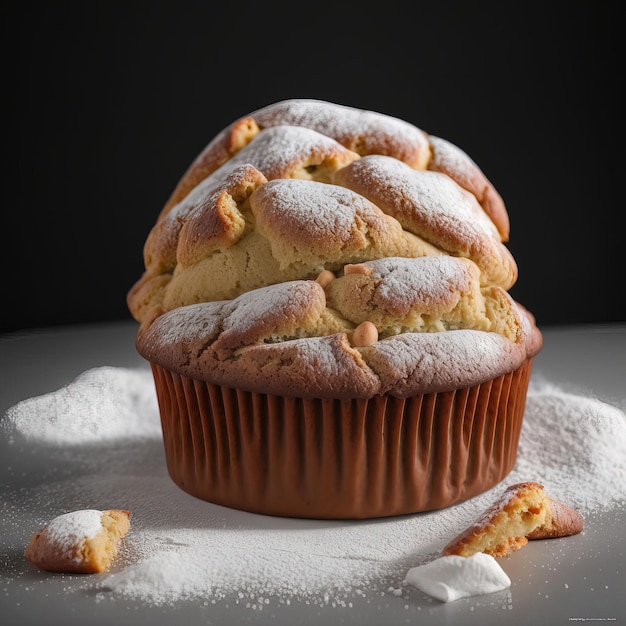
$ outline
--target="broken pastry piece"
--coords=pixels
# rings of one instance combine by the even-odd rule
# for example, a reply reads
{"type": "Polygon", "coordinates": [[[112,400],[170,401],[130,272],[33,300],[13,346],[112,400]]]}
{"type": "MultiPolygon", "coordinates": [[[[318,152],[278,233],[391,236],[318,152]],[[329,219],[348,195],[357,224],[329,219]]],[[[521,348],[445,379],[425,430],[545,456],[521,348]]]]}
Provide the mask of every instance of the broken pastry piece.
{"type": "Polygon", "coordinates": [[[583,519],[580,513],[571,507],[548,496],[541,484],[534,482],[523,482],[508,487],[503,495],[490,507],[469,527],[446,545],[442,551],[443,555],[469,556],[481,552],[497,557],[505,556],[527,544],[529,539],[538,539],[562,537],[580,533],[583,528],[583,519]]]}
{"type": "Polygon", "coordinates": [[[86,509],[63,514],[53,519],[39,532],[34,534],[26,550],[25,556],[29,561],[43,570],[68,573],[102,573],[107,571],[117,555],[120,542],[130,529],[130,512],[123,510],[100,510],[86,509]]]}

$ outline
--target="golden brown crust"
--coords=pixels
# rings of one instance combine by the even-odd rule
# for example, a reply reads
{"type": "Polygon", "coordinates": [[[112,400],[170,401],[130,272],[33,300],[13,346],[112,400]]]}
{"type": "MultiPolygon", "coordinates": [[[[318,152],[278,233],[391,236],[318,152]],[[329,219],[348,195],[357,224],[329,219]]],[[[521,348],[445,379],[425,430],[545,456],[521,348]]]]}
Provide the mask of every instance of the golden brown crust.
{"type": "Polygon", "coordinates": [[[408,164],[416,169],[424,169],[430,157],[430,149],[426,133],[411,124],[397,118],[375,112],[313,99],[293,99],[272,104],[251,114],[261,128],[285,124],[310,128],[332,138],[350,150],[360,155],[379,154],[391,156],[408,164]]]}
{"type": "Polygon", "coordinates": [[[311,181],[282,179],[271,181],[257,189],[250,199],[257,231],[263,237],[270,242],[273,257],[278,260],[281,270],[294,265],[309,267],[308,274],[320,267],[340,269],[349,262],[396,256],[416,257],[441,254],[439,250],[422,239],[406,232],[398,222],[364,197],[345,188],[311,181]]]}
{"type": "Polygon", "coordinates": [[[424,169],[430,156],[429,144],[425,133],[407,122],[379,113],[312,99],[292,99],[271,104],[236,120],[216,136],[195,159],[181,179],[162,210],[161,217],[179,202],[197,185],[235,155],[252,140],[261,129],[284,125],[309,128],[334,139],[349,150],[361,155],[372,154],[386,154],[404,161],[413,167],[424,169]]]}
{"type": "Polygon", "coordinates": [[[403,163],[389,157],[373,155],[358,160],[336,172],[333,181],[357,192],[370,200],[395,219],[408,231],[450,254],[472,259],[481,269],[483,276],[483,284],[497,284],[508,290],[517,279],[517,267],[511,254],[500,240],[500,236],[494,224],[482,208],[475,196],[464,189],[451,178],[439,172],[414,170],[403,163]]]}
{"type": "Polygon", "coordinates": [[[43,570],[68,573],[101,573],[107,571],[117,555],[119,544],[130,528],[130,512],[125,510],[81,510],[62,515],[52,520],[39,532],[33,535],[25,553],[26,559],[43,570]]]}
{"type": "Polygon", "coordinates": [[[167,214],[171,208],[185,198],[196,186],[237,153],[242,148],[250,142],[260,129],[252,117],[247,116],[234,122],[220,133],[194,160],[176,186],[158,217],[160,218],[167,214]]]}
{"type": "Polygon", "coordinates": [[[570,506],[550,498],[550,514],[544,524],[538,527],[527,535],[528,540],[554,538],[563,537],[577,534],[583,531],[584,525],[584,519],[580,512],[570,506]]]}
{"type": "Polygon", "coordinates": [[[520,333],[515,306],[501,288],[480,289],[480,269],[468,259],[439,255],[414,258],[388,257],[358,264],[367,271],[357,272],[344,270],[344,274],[329,283],[326,288],[327,304],[352,323],[359,324],[368,320],[374,323],[383,338],[405,332],[435,332],[463,328],[498,332],[514,342],[518,341],[520,333]],[[507,323],[512,325],[508,328],[504,327],[507,323]]]}
{"type": "Polygon", "coordinates": [[[327,397],[364,397],[377,393],[388,393],[402,397],[472,385],[514,370],[538,349],[536,339],[526,318],[506,293],[509,308],[500,310],[501,322],[492,321],[497,301],[489,290],[486,294],[465,275],[473,263],[451,257],[426,257],[415,259],[392,258],[362,263],[372,271],[334,278],[324,287],[316,280],[284,282],[244,293],[233,300],[201,303],[171,310],[141,324],[136,346],[145,359],[187,376],[253,391],[309,397],[313,389],[327,397]],[[354,330],[367,320],[375,325],[380,340],[364,345],[352,342],[354,330]],[[427,266],[431,280],[416,284],[414,273],[401,270],[414,264],[427,266]],[[448,294],[442,284],[466,281],[468,294],[457,300],[456,293],[448,294]],[[491,330],[493,324],[511,324],[512,338],[491,330]],[[362,294],[352,302],[350,283],[357,280],[362,294]],[[316,377],[315,386],[308,377],[316,377]]]}
{"type": "Polygon", "coordinates": [[[443,555],[470,556],[478,552],[483,552],[495,557],[505,556],[527,544],[529,539],[562,537],[580,533],[583,528],[583,518],[575,509],[548,496],[541,484],[530,481],[509,486],[501,497],[497,500],[471,525],[449,542],[442,551],[443,555]]]}
{"type": "Polygon", "coordinates": [[[432,156],[427,169],[444,173],[465,189],[474,195],[486,213],[496,226],[503,242],[508,241],[510,232],[510,222],[502,197],[473,160],[462,150],[447,140],[430,135],[429,139],[432,152],[432,156]]]}
{"type": "Polygon", "coordinates": [[[507,213],[502,204],[497,211],[485,212],[479,203],[492,187],[474,163],[453,145],[432,137],[408,123],[386,115],[314,100],[288,100],[271,105],[237,120],[221,132],[194,161],[149,234],[144,247],[145,273],[130,290],[126,300],[132,314],[139,322],[154,308],[169,309],[206,300],[230,299],[248,290],[286,280],[310,279],[325,269],[340,271],[345,264],[391,256],[416,256],[446,254],[472,259],[481,270],[481,285],[509,288],[517,278],[517,267],[508,250],[502,245],[498,231],[507,213]],[[336,229],[342,205],[352,209],[354,226],[349,234],[336,229]],[[333,237],[339,246],[348,235],[350,242],[340,254],[325,255],[333,237]],[[327,184],[325,194],[319,191],[320,185],[288,186],[291,178],[327,184]],[[334,202],[334,215],[321,207],[334,202]],[[208,276],[226,277],[227,281],[209,281],[208,276]]]}
{"type": "Polygon", "coordinates": [[[517,265],[502,240],[507,223],[505,206],[496,201],[495,191],[476,165],[457,148],[397,118],[315,100],[288,100],[271,105],[239,119],[219,134],[194,161],[149,234],[144,247],[145,272],[127,293],[128,308],[141,326],[136,347],[150,361],[216,383],[289,394],[310,394],[306,373],[317,371],[324,380],[319,386],[320,394],[361,397],[371,392],[403,395],[476,384],[511,371],[538,352],[542,340],[533,318],[519,307],[507,292],[517,279],[517,265]],[[332,357],[347,365],[338,375],[332,357]],[[350,392],[349,372],[357,381],[350,392]]]}

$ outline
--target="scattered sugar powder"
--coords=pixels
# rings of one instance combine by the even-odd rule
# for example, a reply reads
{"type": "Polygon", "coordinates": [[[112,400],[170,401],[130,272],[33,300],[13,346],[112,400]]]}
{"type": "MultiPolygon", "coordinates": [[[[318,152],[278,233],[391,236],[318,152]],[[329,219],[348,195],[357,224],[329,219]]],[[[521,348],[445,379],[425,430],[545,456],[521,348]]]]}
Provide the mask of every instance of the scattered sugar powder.
{"type": "Polygon", "coordinates": [[[157,605],[186,600],[256,603],[274,598],[283,603],[302,601],[312,604],[349,606],[354,598],[400,590],[408,570],[439,558],[441,548],[498,498],[506,485],[527,480],[542,482],[549,494],[578,508],[583,515],[624,505],[626,498],[626,417],[620,409],[595,399],[567,393],[549,383],[532,380],[516,466],[504,482],[483,495],[445,510],[376,520],[350,521],[291,519],[252,514],[206,503],[185,493],[172,482],[166,470],[151,371],[104,367],[87,371],[69,385],[51,394],[26,400],[12,407],[0,422],[0,458],[18,464],[22,451],[31,451],[25,468],[10,467],[0,489],[5,508],[4,525],[12,518],[23,528],[24,548],[32,532],[61,513],[75,510],[121,508],[132,511],[132,526],[112,571],[75,584],[91,586],[99,600],[126,597],[157,605]],[[71,453],[60,459],[58,449],[69,448],[71,453]]]}

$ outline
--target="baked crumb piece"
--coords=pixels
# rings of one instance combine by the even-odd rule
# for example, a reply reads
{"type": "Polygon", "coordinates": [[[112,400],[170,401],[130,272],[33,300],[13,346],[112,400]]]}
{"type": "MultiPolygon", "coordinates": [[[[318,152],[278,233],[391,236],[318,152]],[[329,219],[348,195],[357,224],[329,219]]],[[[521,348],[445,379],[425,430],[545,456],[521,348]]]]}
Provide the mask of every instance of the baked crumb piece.
{"type": "Polygon", "coordinates": [[[481,552],[497,557],[506,556],[526,545],[529,539],[536,539],[562,537],[580,533],[583,528],[583,519],[579,512],[564,503],[555,500],[546,494],[542,485],[535,482],[523,482],[508,487],[504,494],[469,527],[447,544],[442,551],[443,555],[469,556],[481,552]]]}
{"type": "Polygon", "coordinates": [[[69,573],[102,573],[107,571],[117,555],[120,542],[130,529],[130,512],[125,510],[103,510],[86,509],[63,514],[53,519],[39,532],[33,535],[25,553],[27,559],[42,570],[69,573]]]}

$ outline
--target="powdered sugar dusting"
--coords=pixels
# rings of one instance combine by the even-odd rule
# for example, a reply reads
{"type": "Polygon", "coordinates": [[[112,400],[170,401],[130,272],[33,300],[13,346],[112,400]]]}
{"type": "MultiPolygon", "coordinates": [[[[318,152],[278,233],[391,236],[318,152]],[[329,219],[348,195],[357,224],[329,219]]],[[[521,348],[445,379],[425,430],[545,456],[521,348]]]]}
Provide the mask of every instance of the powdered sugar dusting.
{"type": "Polygon", "coordinates": [[[278,123],[295,125],[310,128],[335,139],[346,146],[358,142],[359,154],[378,152],[388,154],[417,166],[424,165],[429,155],[428,139],[424,132],[406,121],[381,113],[349,107],[312,99],[293,99],[273,104],[251,114],[262,127],[278,123]]]}
{"type": "Polygon", "coordinates": [[[462,295],[468,292],[471,284],[471,266],[462,258],[443,256],[407,258],[398,257],[377,260],[364,263],[374,270],[374,276],[382,280],[376,291],[376,305],[385,310],[394,310],[396,315],[402,315],[418,305],[425,311],[434,304],[448,303],[449,308],[459,300],[462,295]]]}
{"type": "MultiPolygon", "coordinates": [[[[310,246],[325,247],[325,239],[332,238],[347,240],[355,226],[355,215],[382,216],[382,212],[363,197],[345,188],[334,186],[319,182],[297,179],[283,179],[276,181],[271,181],[258,190],[267,201],[260,204],[253,203],[254,213],[257,218],[271,219],[275,233],[279,226],[284,226],[283,238],[294,239],[297,244],[305,243],[310,246]]],[[[258,228],[262,227],[264,222],[260,222],[258,228]]]]}
{"type": "Polygon", "coordinates": [[[358,109],[317,100],[294,99],[271,105],[252,114],[262,126],[266,126],[276,119],[280,119],[283,124],[289,124],[311,128],[331,137],[341,137],[349,134],[364,135],[384,132],[401,136],[408,133],[416,139],[420,138],[418,128],[400,119],[372,111],[358,109]]]}
{"type": "Polygon", "coordinates": [[[401,397],[418,393],[418,389],[426,389],[430,392],[475,385],[477,380],[488,380],[518,367],[526,357],[524,349],[497,334],[467,329],[447,331],[443,333],[407,333],[389,337],[361,350],[368,362],[385,379],[380,382],[383,389],[401,397]],[[454,360],[449,355],[455,355],[454,360]]]}
{"type": "Polygon", "coordinates": [[[472,158],[464,151],[450,142],[442,138],[431,135],[429,135],[429,140],[434,150],[437,166],[443,169],[447,172],[454,172],[456,176],[455,180],[465,188],[471,188],[472,179],[480,176],[484,185],[488,184],[484,176],[472,158]]]}
{"type": "Polygon", "coordinates": [[[103,528],[101,523],[102,511],[91,509],[85,509],[71,512],[57,516],[47,524],[45,530],[48,541],[58,552],[58,556],[64,560],[72,559],[80,562],[80,553],[75,551],[75,546],[86,539],[95,537],[103,528]]]}
{"type": "Polygon", "coordinates": [[[288,178],[293,168],[308,166],[312,156],[317,155],[317,165],[327,156],[340,155],[348,162],[353,158],[348,150],[332,138],[307,127],[279,125],[260,131],[253,140],[191,190],[188,196],[176,205],[165,217],[174,226],[205,203],[208,196],[217,190],[234,174],[239,170],[239,177],[252,165],[268,179],[288,178]]]}
{"type": "MultiPolygon", "coordinates": [[[[432,171],[418,171],[395,159],[384,156],[376,155],[366,157],[352,164],[351,169],[356,179],[366,184],[368,189],[377,189],[377,193],[388,207],[395,207],[396,214],[392,213],[404,227],[421,235],[423,231],[429,233],[427,239],[431,239],[436,232],[445,231],[450,240],[466,245],[468,241],[474,241],[486,236],[499,240],[499,234],[494,224],[485,213],[474,196],[444,174],[432,171]]],[[[377,203],[377,199],[369,198],[377,203]]]]}
{"type": "Polygon", "coordinates": [[[315,154],[318,159],[317,163],[321,162],[323,157],[334,155],[343,155],[347,162],[351,161],[350,153],[343,146],[333,139],[311,129],[303,127],[282,125],[265,129],[259,132],[250,143],[243,148],[233,157],[207,178],[205,185],[217,180],[224,180],[236,167],[247,164],[251,164],[265,176],[268,180],[288,177],[292,168],[309,165],[308,160],[315,154]]]}
{"type": "MultiPolygon", "coordinates": [[[[24,485],[20,475],[15,477],[12,486],[1,486],[5,499],[14,502],[15,511],[36,509],[38,518],[51,519],[61,511],[84,508],[84,502],[101,509],[119,506],[132,512],[134,524],[113,572],[75,585],[91,584],[101,601],[126,597],[157,605],[192,599],[211,602],[272,603],[302,600],[309,604],[348,606],[354,598],[379,594],[392,587],[401,588],[408,569],[434,560],[446,543],[503,494],[504,483],[478,497],[445,510],[395,518],[357,522],[340,521],[290,520],[246,513],[213,505],[187,495],[170,480],[165,466],[161,442],[154,438],[154,390],[150,370],[99,368],[83,374],[77,381],[50,395],[63,398],[63,402],[48,402],[49,411],[41,412],[35,399],[17,404],[2,421],[2,442],[34,451],[43,471],[41,480],[24,485]],[[99,451],[74,428],[75,415],[84,415],[83,428],[99,431],[103,444],[99,451]],[[125,421],[105,419],[95,408],[102,402],[105,388],[109,393],[107,413],[117,409],[125,413],[125,421]],[[72,446],[72,454],[61,472],[54,452],[62,441],[72,446]],[[84,386],[84,379],[99,380],[99,385],[84,386]]],[[[541,482],[549,495],[579,509],[583,516],[625,505],[626,497],[626,417],[620,409],[595,399],[566,392],[548,382],[531,382],[517,462],[505,485],[531,480],[541,482]]],[[[86,526],[95,528],[94,513],[86,526]]],[[[34,529],[25,524],[25,538],[34,529]]]]}

